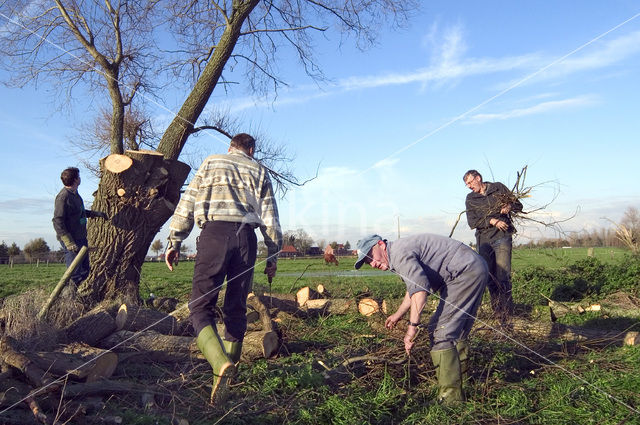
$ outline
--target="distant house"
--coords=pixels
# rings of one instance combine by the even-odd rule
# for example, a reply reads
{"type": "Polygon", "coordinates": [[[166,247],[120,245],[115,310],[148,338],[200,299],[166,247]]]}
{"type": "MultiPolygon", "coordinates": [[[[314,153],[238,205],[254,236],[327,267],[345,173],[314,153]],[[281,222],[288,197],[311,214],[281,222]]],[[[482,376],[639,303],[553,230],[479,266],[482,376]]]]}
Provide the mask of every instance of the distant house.
{"type": "Polygon", "coordinates": [[[306,255],[309,256],[319,256],[323,255],[323,252],[321,248],[316,246],[312,246],[307,249],[306,255]]]}
{"type": "Polygon", "coordinates": [[[339,256],[345,256],[352,255],[352,250],[348,249],[345,248],[344,244],[337,244],[335,248],[334,249],[334,255],[339,256]]]}
{"type": "Polygon", "coordinates": [[[292,245],[284,245],[281,250],[279,254],[280,259],[281,258],[288,258],[295,257],[299,254],[296,248],[292,245]]]}

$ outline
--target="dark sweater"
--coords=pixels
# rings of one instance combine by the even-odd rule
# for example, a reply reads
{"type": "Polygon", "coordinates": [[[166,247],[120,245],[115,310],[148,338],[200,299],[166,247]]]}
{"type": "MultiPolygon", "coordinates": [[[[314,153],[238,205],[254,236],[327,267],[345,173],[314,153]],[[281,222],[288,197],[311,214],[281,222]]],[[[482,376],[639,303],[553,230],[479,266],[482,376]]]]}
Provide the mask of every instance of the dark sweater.
{"type": "Polygon", "coordinates": [[[91,210],[85,210],[84,204],[80,195],[64,187],[56,197],[54,209],[53,225],[59,240],[62,235],[67,234],[77,243],[82,240],[85,240],[87,236],[87,227],[86,229],[87,217],[95,216],[91,210]]]}
{"type": "Polygon", "coordinates": [[[476,238],[489,241],[498,239],[512,234],[516,232],[509,214],[501,214],[499,210],[507,203],[511,203],[511,212],[521,212],[523,207],[519,200],[513,201],[513,196],[510,190],[503,184],[499,182],[484,182],[487,186],[485,194],[472,192],[467,195],[466,200],[466,214],[468,223],[471,229],[476,229],[476,238]],[[490,220],[494,218],[503,221],[509,225],[508,231],[503,231],[490,224],[490,220]]]}

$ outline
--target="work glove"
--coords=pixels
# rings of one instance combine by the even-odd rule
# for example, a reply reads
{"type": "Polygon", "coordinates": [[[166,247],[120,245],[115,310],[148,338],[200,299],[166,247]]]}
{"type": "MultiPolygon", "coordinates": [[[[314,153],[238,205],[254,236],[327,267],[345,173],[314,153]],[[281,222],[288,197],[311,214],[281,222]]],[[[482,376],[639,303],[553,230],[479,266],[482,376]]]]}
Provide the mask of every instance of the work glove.
{"type": "Polygon", "coordinates": [[[60,237],[60,238],[67,250],[76,253],[79,251],[79,248],[69,234],[65,234],[60,237]]]}
{"type": "Polygon", "coordinates": [[[109,219],[109,216],[106,214],[108,213],[97,211],[93,211],[92,214],[93,217],[99,217],[104,219],[107,220],[109,219]]]}

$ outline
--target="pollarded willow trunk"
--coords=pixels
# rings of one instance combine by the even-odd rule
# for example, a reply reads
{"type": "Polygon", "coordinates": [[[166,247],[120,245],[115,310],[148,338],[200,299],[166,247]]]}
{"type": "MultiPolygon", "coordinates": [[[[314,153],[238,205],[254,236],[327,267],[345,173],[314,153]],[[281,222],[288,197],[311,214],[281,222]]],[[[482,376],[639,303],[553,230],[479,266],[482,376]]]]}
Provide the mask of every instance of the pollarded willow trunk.
{"type": "Polygon", "coordinates": [[[182,162],[164,159],[163,155],[153,151],[129,151],[123,155],[112,154],[100,161],[102,175],[98,189],[95,193],[92,209],[105,212],[110,216],[110,220],[92,219],[88,228],[88,237],[90,252],[91,271],[88,278],[79,289],[79,293],[85,301],[86,305],[91,306],[105,300],[136,304],[140,303],[139,288],[140,271],[150,244],[163,224],[170,218],[180,197],[180,190],[191,168],[182,162]]]}

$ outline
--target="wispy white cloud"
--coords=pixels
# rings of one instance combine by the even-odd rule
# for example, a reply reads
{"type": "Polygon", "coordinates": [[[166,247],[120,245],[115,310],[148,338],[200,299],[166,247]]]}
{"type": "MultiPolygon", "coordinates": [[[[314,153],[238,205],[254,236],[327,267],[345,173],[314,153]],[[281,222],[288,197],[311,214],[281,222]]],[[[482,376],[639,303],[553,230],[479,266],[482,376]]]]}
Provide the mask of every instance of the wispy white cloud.
{"type": "Polygon", "coordinates": [[[526,108],[519,108],[497,113],[492,113],[476,114],[470,117],[466,122],[475,124],[484,123],[497,120],[505,120],[514,118],[518,118],[526,116],[542,114],[563,109],[574,108],[588,106],[595,104],[596,100],[590,96],[582,96],[568,99],[543,102],[526,108]]]}
{"type": "Polygon", "coordinates": [[[389,168],[393,166],[400,161],[399,160],[398,158],[386,158],[380,161],[379,161],[372,166],[372,168],[389,168]]]}
{"type": "Polygon", "coordinates": [[[44,209],[48,210],[52,208],[52,199],[36,198],[17,198],[15,199],[9,199],[0,201],[0,210],[7,213],[11,212],[16,213],[28,213],[41,214],[44,209]]]}
{"type": "MultiPolygon", "coordinates": [[[[395,72],[373,75],[353,76],[341,79],[321,89],[314,85],[295,87],[280,93],[276,100],[258,100],[248,97],[235,99],[227,103],[231,112],[236,113],[252,108],[266,107],[275,108],[281,106],[303,104],[316,99],[351,91],[415,84],[437,88],[449,84],[454,84],[467,78],[513,72],[528,73],[538,71],[558,59],[547,53],[534,52],[518,55],[492,58],[488,57],[465,57],[468,53],[463,26],[459,24],[443,29],[434,24],[428,33],[423,44],[430,50],[428,66],[403,72],[395,72]]],[[[566,58],[532,78],[527,80],[526,85],[566,77],[576,73],[613,66],[640,52],[640,31],[635,31],[605,42],[595,43],[587,49],[566,58]]],[[[521,75],[505,82],[501,87],[512,87],[515,81],[520,85],[522,79],[521,75]]]]}

